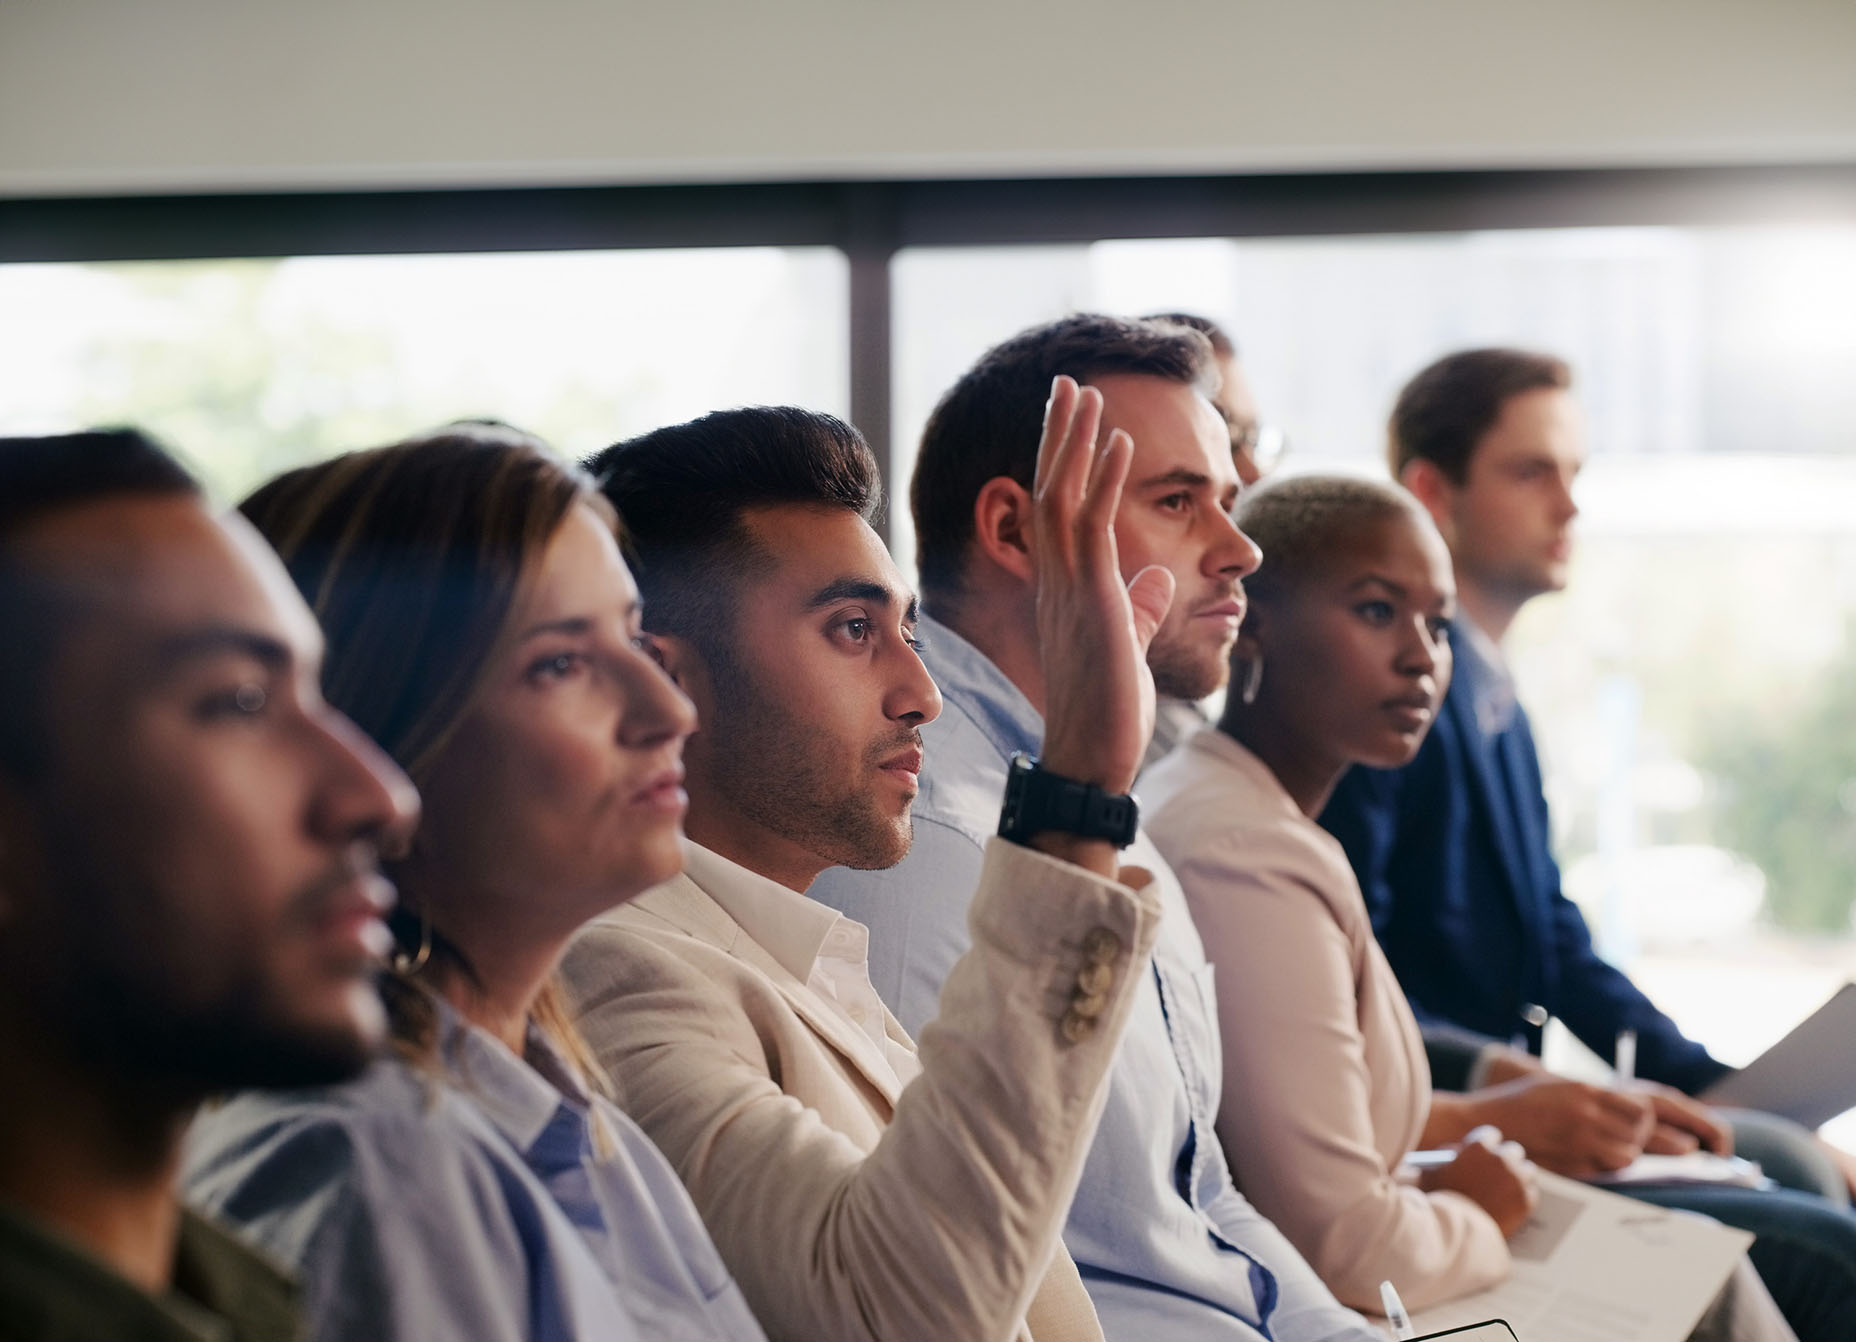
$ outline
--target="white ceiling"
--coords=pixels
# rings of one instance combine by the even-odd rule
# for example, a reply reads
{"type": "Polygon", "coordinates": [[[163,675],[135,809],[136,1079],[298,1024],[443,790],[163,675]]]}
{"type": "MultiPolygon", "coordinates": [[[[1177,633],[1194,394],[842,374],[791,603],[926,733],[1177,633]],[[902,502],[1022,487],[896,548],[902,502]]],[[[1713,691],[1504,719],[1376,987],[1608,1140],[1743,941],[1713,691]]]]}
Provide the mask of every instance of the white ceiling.
{"type": "Polygon", "coordinates": [[[622,4],[581,0],[0,0],[0,193],[687,181],[805,177],[1834,161],[1856,160],[1856,5],[1843,0],[1216,0],[1068,0],[1063,4],[1002,0],[683,0],[622,4]]]}

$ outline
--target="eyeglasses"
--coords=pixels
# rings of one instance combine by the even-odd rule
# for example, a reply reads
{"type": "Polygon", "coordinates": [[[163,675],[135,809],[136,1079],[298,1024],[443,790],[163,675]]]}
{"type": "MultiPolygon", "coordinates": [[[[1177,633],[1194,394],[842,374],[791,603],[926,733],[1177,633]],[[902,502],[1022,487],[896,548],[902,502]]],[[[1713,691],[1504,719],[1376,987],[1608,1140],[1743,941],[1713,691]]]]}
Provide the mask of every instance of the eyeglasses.
{"type": "Polygon", "coordinates": [[[1289,449],[1289,441],[1285,433],[1278,426],[1252,422],[1247,424],[1230,426],[1230,440],[1233,453],[1242,453],[1248,456],[1260,474],[1267,474],[1279,464],[1289,449]]]}

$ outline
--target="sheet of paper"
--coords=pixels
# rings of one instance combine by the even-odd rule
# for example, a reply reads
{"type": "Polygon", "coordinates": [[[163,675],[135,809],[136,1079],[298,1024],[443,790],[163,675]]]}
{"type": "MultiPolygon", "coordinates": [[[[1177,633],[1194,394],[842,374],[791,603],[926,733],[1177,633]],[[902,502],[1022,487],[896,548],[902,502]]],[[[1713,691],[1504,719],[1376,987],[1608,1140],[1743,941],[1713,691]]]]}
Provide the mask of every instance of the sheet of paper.
{"type": "Polygon", "coordinates": [[[1510,1279],[1492,1289],[1422,1311],[1412,1319],[1420,1335],[1491,1318],[1505,1319],[1523,1342],[1683,1342],[1719,1291],[1754,1236],[1698,1216],[1646,1204],[1542,1172],[1540,1205],[1525,1227],[1509,1241],[1516,1265],[1510,1279]]]}
{"type": "Polygon", "coordinates": [[[1750,1108],[1778,1114],[1813,1128],[1856,1106],[1856,984],[1845,984],[1820,1008],[1745,1068],[1726,1077],[1701,1096],[1709,1104],[1750,1108]]]}
{"type": "Polygon", "coordinates": [[[1770,1185],[1757,1163],[1735,1156],[1722,1157],[1711,1153],[1698,1151],[1682,1155],[1644,1154],[1622,1169],[1589,1177],[1584,1181],[1602,1187],[1617,1187],[1631,1185],[1677,1184],[1731,1186],[1758,1188],[1770,1185]]]}

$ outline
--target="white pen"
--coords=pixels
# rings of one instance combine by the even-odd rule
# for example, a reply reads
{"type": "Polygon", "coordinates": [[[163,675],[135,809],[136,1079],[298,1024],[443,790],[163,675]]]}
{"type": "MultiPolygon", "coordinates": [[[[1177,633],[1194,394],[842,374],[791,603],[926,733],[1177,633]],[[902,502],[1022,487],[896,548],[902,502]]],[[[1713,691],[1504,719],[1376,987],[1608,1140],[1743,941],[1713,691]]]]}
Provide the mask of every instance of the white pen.
{"type": "Polygon", "coordinates": [[[1632,1029],[1621,1029],[1617,1034],[1614,1057],[1615,1084],[1620,1088],[1628,1086],[1634,1081],[1637,1045],[1637,1033],[1632,1029]]]}
{"type": "Polygon", "coordinates": [[[1395,1287],[1390,1280],[1381,1281],[1380,1290],[1383,1308],[1395,1339],[1401,1342],[1415,1337],[1416,1333],[1410,1317],[1395,1287]]]}
{"type": "Polygon", "coordinates": [[[1418,1171],[1422,1171],[1444,1167],[1454,1162],[1459,1153],[1454,1147],[1440,1149],[1426,1149],[1407,1152],[1400,1163],[1418,1171]]]}

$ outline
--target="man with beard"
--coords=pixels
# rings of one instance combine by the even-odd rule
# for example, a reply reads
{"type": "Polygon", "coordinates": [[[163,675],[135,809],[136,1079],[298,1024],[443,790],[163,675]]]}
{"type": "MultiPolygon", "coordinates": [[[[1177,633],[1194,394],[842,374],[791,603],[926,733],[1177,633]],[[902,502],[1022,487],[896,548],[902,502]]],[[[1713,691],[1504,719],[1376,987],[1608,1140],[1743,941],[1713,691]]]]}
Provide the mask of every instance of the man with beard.
{"type": "Polygon", "coordinates": [[[1144,873],[1120,873],[1131,785],[1153,718],[1154,690],[1142,656],[1167,610],[1172,581],[1157,569],[1122,583],[1109,524],[1131,454],[1124,435],[1097,449],[1099,398],[1066,381],[1052,391],[1035,504],[1042,539],[1026,556],[1047,591],[1037,616],[1066,655],[1039,671],[1050,691],[1044,764],[1007,796],[1019,821],[972,866],[973,950],[954,969],[919,1054],[869,982],[865,930],[804,894],[826,866],[889,867],[908,851],[924,727],[941,711],[940,696],[916,652],[916,602],[867,520],[877,504],[877,463],[855,430],[831,417],[793,409],[729,410],[616,445],[588,463],[619,510],[642,596],[649,645],[697,708],[701,726],[686,746],[689,845],[685,874],[606,916],[570,949],[564,968],[581,1025],[630,1112],[677,1167],[733,1275],[772,1338],[1100,1339],[1100,1328],[1059,1238],[1141,967],[1157,934],[1158,910],[1144,873]],[[1070,817],[1040,812],[1036,803],[1057,793],[1087,802],[1070,817]]]}
{"type": "MultiPolygon", "coordinates": [[[[1032,502],[1039,419],[1051,377],[1073,376],[1102,397],[1102,427],[1132,436],[1132,461],[1112,527],[1124,578],[1156,565],[1173,574],[1176,596],[1147,653],[1158,692],[1193,701],[1220,687],[1244,609],[1242,582],[1261,555],[1229,518],[1240,488],[1225,424],[1205,393],[1213,384],[1212,348],[1200,332],[1174,324],[1077,314],[1017,335],[983,356],[941,400],[925,429],[911,491],[927,610],[916,629],[948,710],[923,732],[927,754],[911,855],[889,871],[829,871],[812,890],[815,897],[870,926],[872,979],[908,1028],[920,1028],[969,939],[970,894],[993,821],[982,802],[1005,782],[1014,752],[1035,751],[1051,707],[1048,667],[1088,670],[1088,649],[1051,643],[1040,609],[1051,596],[1031,556],[1044,539],[1032,502]]],[[[1110,1337],[1329,1339],[1377,1336],[1326,1289],[1292,1247],[1235,1189],[1213,1129],[1221,1087],[1221,1058],[1210,971],[1179,886],[1150,842],[1137,836],[1127,859],[1151,873],[1165,914],[1152,962],[1143,966],[1126,1036],[1116,1058],[1107,1104],[1064,1234],[1110,1337]]]]}
{"type": "Polygon", "coordinates": [[[408,822],[417,803],[404,776],[319,696],[320,631],[275,557],[239,518],[214,516],[186,471],[143,436],[127,431],[0,441],[0,747],[0,1076],[0,1337],[295,1338],[294,1288],[277,1270],[179,1205],[174,1186],[184,1128],[205,1096],[239,1086],[308,1084],[356,1073],[381,1037],[384,1016],[370,979],[387,936],[381,917],[392,893],[374,870],[374,841],[408,822]]]}

